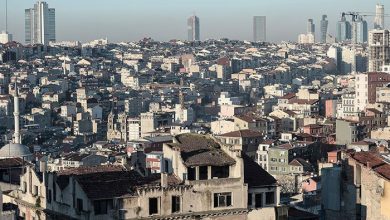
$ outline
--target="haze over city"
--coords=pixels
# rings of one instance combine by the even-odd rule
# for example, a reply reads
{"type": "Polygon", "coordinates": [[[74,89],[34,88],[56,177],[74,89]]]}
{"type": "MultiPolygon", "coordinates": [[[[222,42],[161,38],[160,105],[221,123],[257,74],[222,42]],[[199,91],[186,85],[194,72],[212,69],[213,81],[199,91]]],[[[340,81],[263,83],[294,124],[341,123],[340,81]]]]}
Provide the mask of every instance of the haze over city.
{"type": "MultiPolygon", "coordinates": [[[[273,42],[279,42],[283,40],[296,41],[298,34],[306,31],[306,22],[308,18],[313,18],[318,28],[322,14],[327,14],[329,22],[329,33],[334,36],[336,31],[336,23],[340,18],[342,12],[350,11],[367,12],[375,12],[375,3],[381,3],[387,6],[386,1],[349,0],[296,0],[292,2],[288,0],[215,0],[211,1],[205,0],[114,0],[110,1],[98,0],[48,0],[47,4],[56,9],[56,16],[57,40],[78,40],[83,42],[99,38],[107,38],[113,42],[140,40],[145,37],[151,37],[156,40],[166,41],[173,39],[187,39],[186,18],[194,13],[200,18],[201,26],[201,41],[210,38],[214,39],[225,38],[243,40],[252,40],[252,17],[258,15],[267,16],[267,40],[273,42]]],[[[15,41],[24,42],[24,9],[30,7],[36,1],[28,0],[8,0],[9,18],[9,32],[13,33],[15,41]]],[[[5,24],[4,13],[1,11],[0,30],[4,29],[5,24]]],[[[1,0],[0,9],[5,9],[5,1],[1,0]]],[[[372,28],[372,17],[368,17],[369,28],[372,28]]],[[[390,18],[385,18],[387,22],[390,18]]]]}

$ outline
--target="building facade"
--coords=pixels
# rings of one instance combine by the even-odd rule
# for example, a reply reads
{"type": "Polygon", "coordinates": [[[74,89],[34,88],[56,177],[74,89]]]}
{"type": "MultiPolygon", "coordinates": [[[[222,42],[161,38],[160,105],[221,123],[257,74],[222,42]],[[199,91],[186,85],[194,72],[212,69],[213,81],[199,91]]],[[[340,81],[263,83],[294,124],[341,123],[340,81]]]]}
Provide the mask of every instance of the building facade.
{"type": "Polygon", "coordinates": [[[321,35],[320,37],[321,43],[326,43],[326,41],[328,30],[328,24],[327,15],[323,15],[322,17],[321,24],[321,35]]]}
{"type": "Polygon", "coordinates": [[[258,41],[265,42],[266,40],[266,16],[254,16],[253,19],[253,39],[256,43],[258,41]]]}
{"type": "Polygon", "coordinates": [[[187,22],[188,28],[188,41],[199,41],[200,39],[200,22],[198,17],[194,15],[189,18],[188,18],[187,22]]]}
{"type": "Polygon", "coordinates": [[[384,5],[378,4],[376,6],[376,14],[374,22],[374,28],[377,29],[384,29],[384,5]]]}
{"type": "Polygon", "coordinates": [[[38,1],[34,6],[34,8],[26,9],[25,12],[25,44],[42,44],[47,45],[51,42],[54,42],[56,39],[55,8],[49,8],[47,3],[42,1],[38,1]]]}
{"type": "Polygon", "coordinates": [[[389,34],[389,30],[373,30],[369,32],[368,47],[369,45],[369,70],[370,72],[381,71],[382,67],[382,66],[390,64],[390,55],[389,34]]]}

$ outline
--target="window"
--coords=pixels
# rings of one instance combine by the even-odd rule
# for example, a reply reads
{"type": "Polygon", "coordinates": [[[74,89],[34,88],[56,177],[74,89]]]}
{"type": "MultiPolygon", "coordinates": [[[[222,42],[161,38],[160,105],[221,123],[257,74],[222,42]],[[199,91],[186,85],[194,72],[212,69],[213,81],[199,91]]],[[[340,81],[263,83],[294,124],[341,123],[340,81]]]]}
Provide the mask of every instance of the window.
{"type": "Polygon", "coordinates": [[[225,192],[227,193],[214,193],[214,208],[221,207],[227,207],[232,205],[231,202],[231,193],[229,192],[225,192]]]}
{"type": "Polygon", "coordinates": [[[252,194],[250,193],[248,193],[248,206],[252,206],[252,194]]]}
{"type": "Polygon", "coordinates": [[[149,198],[149,215],[151,215],[158,214],[158,198],[149,198]]]}
{"type": "Polygon", "coordinates": [[[79,212],[83,211],[83,200],[78,198],[76,201],[76,210],[79,212]]]}
{"type": "Polygon", "coordinates": [[[262,207],[262,194],[261,193],[259,194],[255,194],[255,207],[257,208],[262,207]]]}
{"type": "Polygon", "coordinates": [[[97,200],[99,201],[94,201],[94,209],[95,215],[100,215],[107,214],[109,209],[112,209],[113,201],[111,200],[97,200]]]}
{"type": "Polygon", "coordinates": [[[272,192],[266,192],[266,203],[267,205],[274,204],[275,198],[274,194],[276,193],[272,192]]]}
{"type": "Polygon", "coordinates": [[[165,172],[168,173],[169,173],[169,161],[168,160],[164,160],[164,164],[165,172]]]}
{"type": "Polygon", "coordinates": [[[50,205],[52,198],[52,192],[49,188],[47,195],[47,201],[50,205]]]}
{"type": "Polygon", "coordinates": [[[34,185],[33,187],[32,194],[34,196],[38,195],[38,186],[34,185]]]}
{"type": "Polygon", "coordinates": [[[199,180],[207,180],[208,178],[208,167],[206,166],[200,166],[199,169],[199,180]]]}
{"type": "Polygon", "coordinates": [[[212,178],[216,177],[219,178],[228,178],[229,176],[229,166],[224,166],[220,167],[212,166],[212,178]]]}
{"type": "Polygon", "coordinates": [[[172,196],[172,213],[175,213],[180,212],[180,204],[181,200],[180,196],[172,196]]]}
{"type": "Polygon", "coordinates": [[[195,168],[194,167],[190,167],[186,170],[188,170],[188,180],[195,180],[196,177],[195,172],[195,168]]]}
{"type": "Polygon", "coordinates": [[[24,181],[23,184],[23,189],[22,189],[25,194],[27,191],[27,182],[24,181]]]}

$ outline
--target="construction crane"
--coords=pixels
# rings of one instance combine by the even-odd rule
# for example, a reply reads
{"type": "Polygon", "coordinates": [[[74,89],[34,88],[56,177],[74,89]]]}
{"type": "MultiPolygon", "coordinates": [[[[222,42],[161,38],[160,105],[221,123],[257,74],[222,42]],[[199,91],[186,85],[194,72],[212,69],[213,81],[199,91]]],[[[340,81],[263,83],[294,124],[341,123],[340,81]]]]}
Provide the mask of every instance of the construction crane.
{"type": "MultiPolygon", "coordinates": [[[[357,20],[359,16],[366,17],[375,17],[376,15],[376,13],[372,12],[343,12],[342,15],[342,17],[346,17],[344,16],[348,15],[352,16],[352,21],[353,21],[357,20]]],[[[383,14],[384,17],[390,17],[390,14],[383,14]]]]}

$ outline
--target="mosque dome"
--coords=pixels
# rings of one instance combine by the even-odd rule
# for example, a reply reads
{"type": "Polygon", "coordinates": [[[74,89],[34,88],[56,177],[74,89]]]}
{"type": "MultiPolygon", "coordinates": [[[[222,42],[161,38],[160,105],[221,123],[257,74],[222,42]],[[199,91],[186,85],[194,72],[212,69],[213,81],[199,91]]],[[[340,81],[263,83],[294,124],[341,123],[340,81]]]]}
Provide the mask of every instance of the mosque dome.
{"type": "Polygon", "coordinates": [[[0,158],[22,158],[26,159],[31,158],[32,154],[27,146],[26,146],[22,144],[15,143],[11,143],[3,146],[0,150],[0,158]]]}

